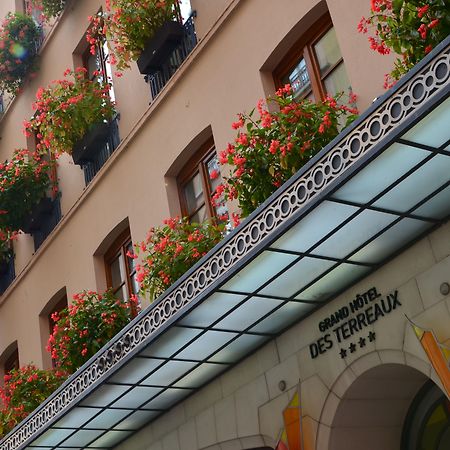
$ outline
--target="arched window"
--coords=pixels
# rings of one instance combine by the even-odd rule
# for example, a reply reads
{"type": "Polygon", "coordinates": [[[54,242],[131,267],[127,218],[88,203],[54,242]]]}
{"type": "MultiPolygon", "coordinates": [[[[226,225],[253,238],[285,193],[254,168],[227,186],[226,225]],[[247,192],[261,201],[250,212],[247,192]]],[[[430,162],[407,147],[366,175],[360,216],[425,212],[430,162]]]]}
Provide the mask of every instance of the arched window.
{"type": "Polygon", "coordinates": [[[181,207],[182,217],[188,217],[191,222],[201,223],[209,218],[218,217],[226,213],[225,207],[221,205],[216,207],[212,205],[212,197],[217,186],[221,183],[222,179],[220,173],[217,153],[212,136],[199,149],[184,166],[177,176],[177,183],[181,207]]]}
{"type": "Polygon", "coordinates": [[[3,376],[11,372],[11,370],[19,368],[19,359],[18,344],[16,340],[5,349],[0,357],[0,382],[4,381],[3,380],[3,376]]]}
{"type": "Polygon", "coordinates": [[[53,332],[54,326],[55,326],[54,313],[59,313],[68,306],[68,302],[66,288],[64,287],[54,294],[42,310],[40,314],[40,325],[41,343],[43,351],[43,361],[45,367],[54,367],[55,363],[52,359],[50,354],[47,350],[47,346],[49,337],[53,332]]]}
{"type": "Polygon", "coordinates": [[[124,300],[129,299],[132,294],[137,295],[139,288],[136,278],[136,273],[135,260],[128,255],[133,253],[133,247],[129,227],[118,236],[106,252],[104,258],[106,273],[107,287],[112,289],[116,296],[124,300]]]}
{"type": "Polygon", "coordinates": [[[277,88],[287,83],[291,84],[296,95],[300,98],[308,98],[315,102],[324,99],[327,94],[333,95],[341,91],[348,93],[351,89],[330,15],[328,13],[324,15],[309,28],[289,51],[274,71],[274,78],[277,88]]]}

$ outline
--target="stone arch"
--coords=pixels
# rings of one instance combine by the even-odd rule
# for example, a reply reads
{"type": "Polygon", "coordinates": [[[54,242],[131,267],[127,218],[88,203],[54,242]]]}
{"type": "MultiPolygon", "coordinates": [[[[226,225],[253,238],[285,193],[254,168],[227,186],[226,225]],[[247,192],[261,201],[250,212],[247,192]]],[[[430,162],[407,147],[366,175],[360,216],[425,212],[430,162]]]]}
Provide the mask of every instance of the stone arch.
{"type": "Polygon", "coordinates": [[[411,403],[424,384],[431,381],[431,366],[428,362],[401,351],[379,351],[368,354],[351,363],[335,382],[325,402],[317,432],[317,450],[358,450],[362,447],[366,450],[378,449],[389,450],[399,450],[404,422],[411,403]]]}

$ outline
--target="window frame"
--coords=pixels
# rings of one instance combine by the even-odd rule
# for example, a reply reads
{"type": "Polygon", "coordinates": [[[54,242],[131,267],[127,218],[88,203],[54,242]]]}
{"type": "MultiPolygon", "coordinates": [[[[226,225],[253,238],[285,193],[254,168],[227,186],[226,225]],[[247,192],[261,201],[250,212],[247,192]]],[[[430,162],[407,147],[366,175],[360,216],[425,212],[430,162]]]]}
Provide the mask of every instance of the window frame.
{"type": "MultiPolygon", "coordinates": [[[[103,46],[98,43],[95,44],[96,54],[92,55],[90,46],[87,46],[85,50],[81,54],[81,58],[82,66],[87,70],[86,77],[91,81],[96,77],[89,73],[89,59],[92,57],[98,57],[100,61],[100,68],[95,69],[102,71],[103,77],[107,77],[106,56],[104,51],[103,46]]],[[[103,45],[103,40],[102,43],[103,45]]]]}
{"type": "Polygon", "coordinates": [[[334,27],[329,13],[326,13],[313,24],[308,29],[296,42],[290,49],[283,59],[278,65],[273,72],[273,76],[276,88],[283,87],[282,79],[292,71],[302,58],[304,58],[311,84],[311,88],[300,95],[300,98],[305,98],[312,92],[316,101],[324,100],[327,94],[325,89],[324,80],[341,64],[343,64],[343,58],[342,54],[338,61],[331,66],[321,75],[317,58],[315,54],[314,47],[317,43],[328,31],[334,27]]]}
{"type": "Polygon", "coordinates": [[[63,295],[58,301],[47,315],[49,330],[50,335],[52,335],[56,323],[51,316],[55,313],[61,313],[61,311],[68,307],[68,300],[67,295],[63,295]]]}
{"type": "MultiPolygon", "coordinates": [[[[106,278],[107,288],[112,290],[115,295],[125,285],[128,298],[124,299],[126,301],[130,298],[133,293],[133,287],[132,278],[136,273],[136,268],[131,268],[129,264],[129,257],[126,255],[127,251],[127,246],[132,245],[130,230],[128,228],[121,232],[109,248],[104,255],[104,262],[106,278]],[[112,263],[119,257],[123,258],[126,271],[126,279],[117,287],[112,286],[112,269],[111,271],[112,263]]],[[[134,314],[137,311],[133,310],[134,314]]]]}
{"type": "Polygon", "coordinates": [[[16,370],[20,368],[20,363],[19,356],[18,347],[15,347],[15,348],[12,352],[5,360],[3,364],[3,368],[4,374],[5,375],[9,374],[12,370],[16,369],[16,370]]]}
{"type": "MultiPolygon", "coordinates": [[[[68,300],[67,295],[65,292],[64,294],[51,309],[46,316],[49,332],[50,337],[53,333],[56,323],[51,316],[55,313],[61,313],[61,311],[68,307],[68,300]]],[[[51,361],[51,367],[56,369],[57,365],[57,360],[51,357],[51,361]]]]}
{"type": "Polygon", "coordinates": [[[28,15],[33,18],[36,24],[37,25],[41,28],[43,28],[43,26],[42,11],[41,11],[33,6],[33,3],[29,0],[22,0],[22,5],[23,13],[24,15],[28,15]]]}
{"type": "Polygon", "coordinates": [[[214,156],[217,157],[216,147],[212,137],[210,137],[196,152],[183,167],[176,178],[179,199],[182,217],[188,217],[189,220],[198,213],[204,205],[206,209],[207,219],[217,219],[217,212],[212,203],[212,197],[214,193],[211,188],[211,186],[207,164],[214,156]],[[204,203],[195,210],[189,213],[187,205],[188,205],[187,199],[185,193],[185,186],[198,174],[200,174],[204,203]]]}

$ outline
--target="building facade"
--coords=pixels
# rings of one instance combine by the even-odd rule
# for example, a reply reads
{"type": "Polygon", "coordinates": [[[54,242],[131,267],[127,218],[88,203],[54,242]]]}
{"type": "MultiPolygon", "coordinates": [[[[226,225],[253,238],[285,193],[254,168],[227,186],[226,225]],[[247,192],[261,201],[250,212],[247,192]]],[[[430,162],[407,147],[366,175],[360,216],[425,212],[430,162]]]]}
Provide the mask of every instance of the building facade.
{"type": "MultiPolygon", "coordinates": [[[[187,215],[198,221],[215,213],[209,205],[217,153],[236,137],[230,126],[239,111],[250,111],[259,99],[272,95],[279,86],[289,81],[300,94],[319,100],[328,92],[354,91],[361,116],[156,302],[151,305],[143,298],[143,312],[39,408],[0,443],[2,449],[114,448],[143,450],[326,449],[442,450],[450,447],[450,374],[445,346],[450,344],[450,174],[449,130],[449,43],[448,39],[384,96],[383,75],[390,70],[394,58],[373,53],[355,26],[371,5],[357,0],[310,0],[190,0],[193,14],[186,23],[187,40],[169,77],[163,71],[145,80],[134,66],[120,77],[112,74],[118,113],[98,161],[78,166],[65,154],[57,162],[59,193],[42,228],[20,236],[14,244],[14,273],[0,298],[0,372],[31,362],[48,369],[53,364],[45,348],[51,330],[50,314],[66,306],[73,294],[85,289],[102,291],[109,287],[125,296],[136,292],[135,272],[125,256],[133,243],[143,239],[148,229],[170,216],[187,215]]],[[[36,145],[22,134],[22,122],[30,118],[37,89],[60,77],[67,68],[100,64],[101,55],[90,61],[86,37],[88,18],[105,5],[99,0],[72,0],[46,34],[40,53],[40,71],[6,107],[0,122],[0,157],[7,160],[15,149],[36,145]]],[[[22,1],[3,0],[0,15],[25,8],[22,1]]]]}

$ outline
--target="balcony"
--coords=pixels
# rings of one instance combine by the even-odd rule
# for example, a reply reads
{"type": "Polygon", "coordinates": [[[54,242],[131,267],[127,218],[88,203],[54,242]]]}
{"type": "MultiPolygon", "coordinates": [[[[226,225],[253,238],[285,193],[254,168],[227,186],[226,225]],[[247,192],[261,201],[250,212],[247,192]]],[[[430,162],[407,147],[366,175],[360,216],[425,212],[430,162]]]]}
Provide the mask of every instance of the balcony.
{"type": "Polygon", "coordinates": [[[2,295],[12,282],[15,277],[14,258],[13,254],[8,260],[0,263],[0,295],[2,295]]]}
{"type": "Polygon", "coordinates": [[[21,230],[33,236],[35,250],[37,250],[54,229],[61,219],[61,215],[60,196],[58,195],[52,199],[48,197],[42,199],[31,212],[28,218],[24,222],[21,230]]]}
{"type": "Polygon", "coordinates": [[[159,93],[178,69],[191,52],[195,47],[197,43],[197,38],[194,25],[194,19],[196,16],[195,10],[183,25],[184,31],[184,35],[180,43],[175,48],[165,59],[160,66],[149,74],[145,76],[145,80],[149,85],[150,87],[152,102],[159,93]]]}
{"type": "Polygon", "coordinates": [[[81,167],[84,173],[85,181],[85,185],[88,185],[106,162],[120,143],[120,138],[118,124],[121,115],[117,115],[109,124],[104,124],[104,126],[96,135],[91,137],[90,142],[86,142],[84,150],[89,154],[73,161],[81,167]]]}

